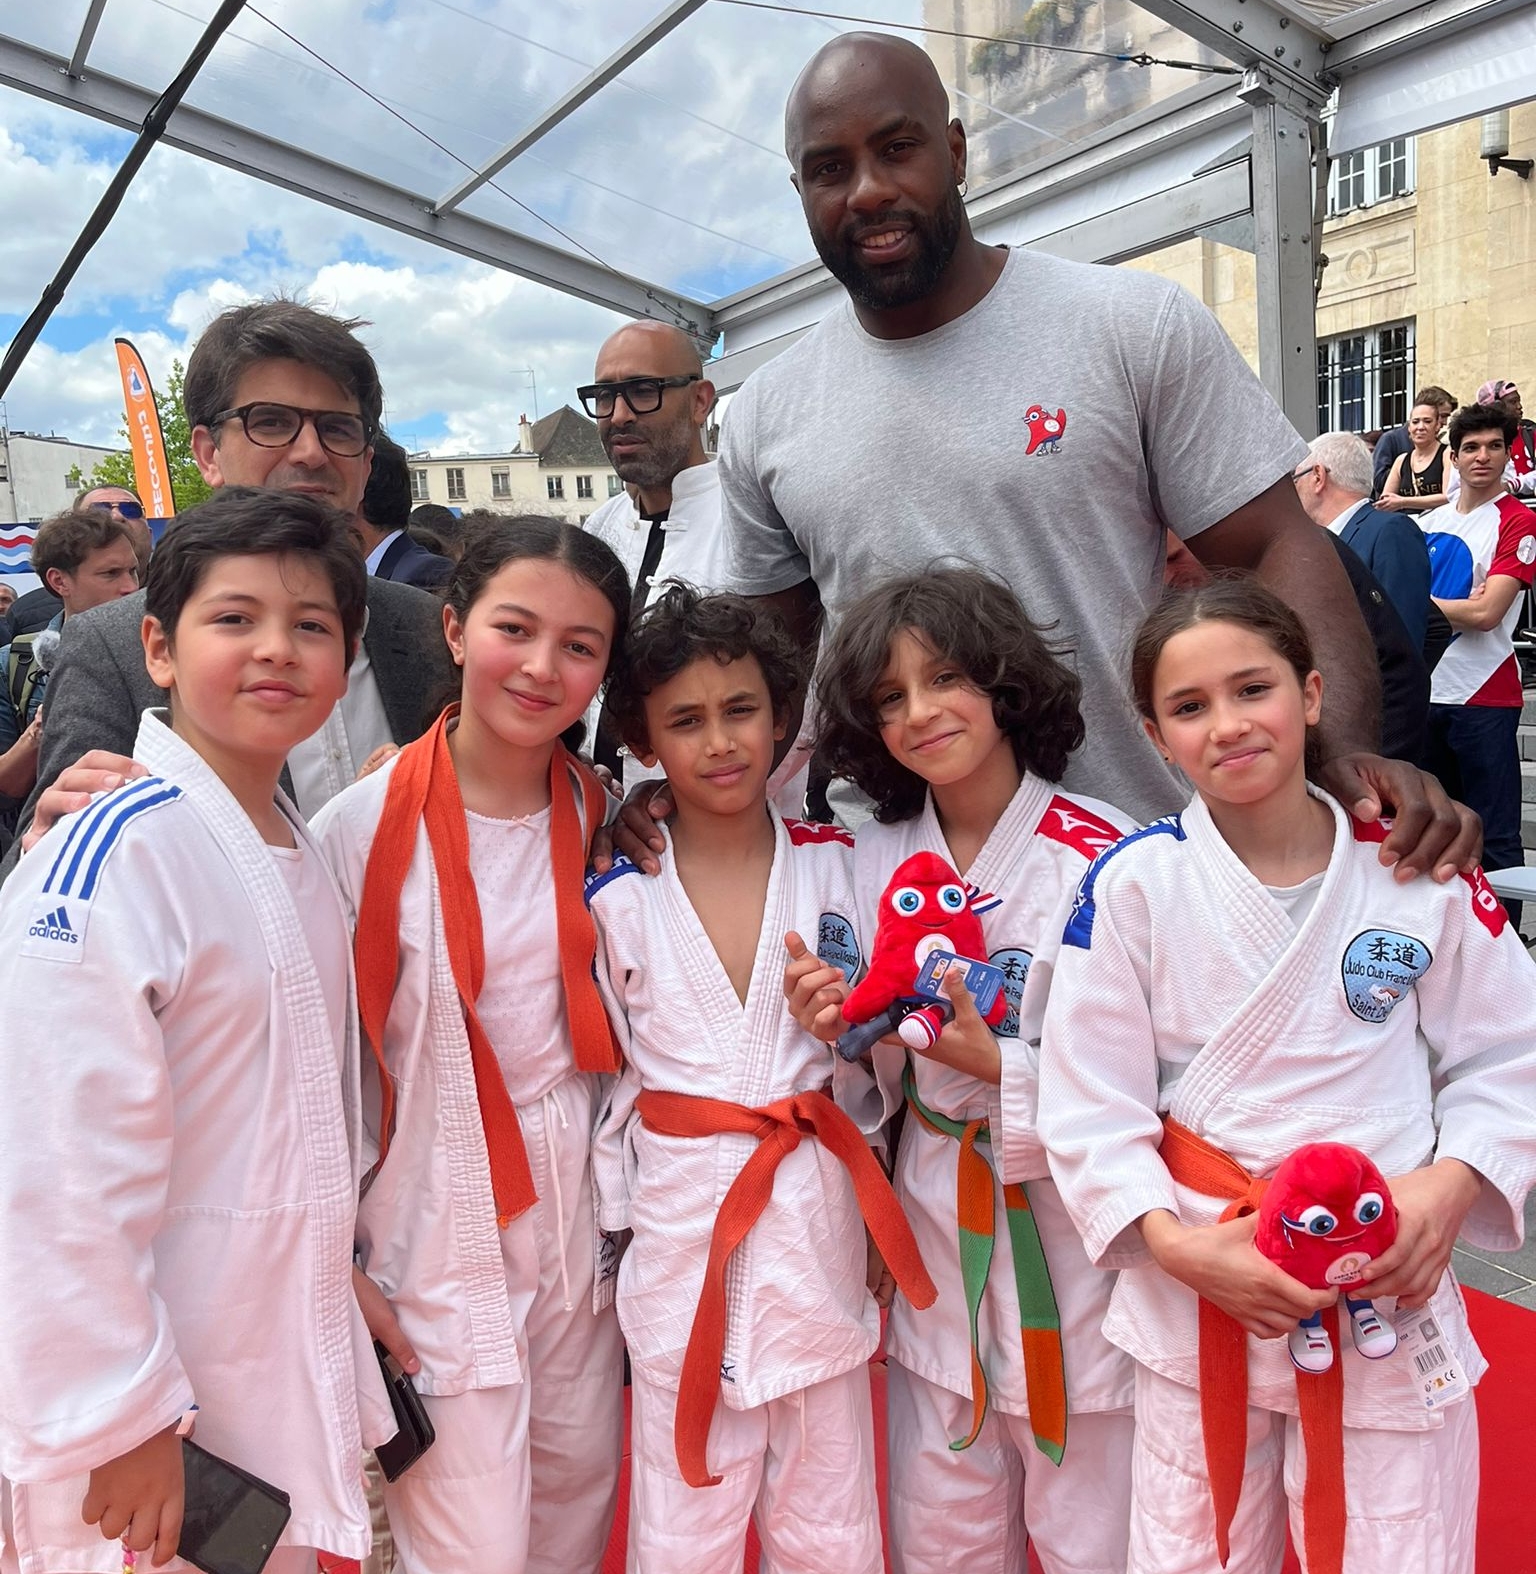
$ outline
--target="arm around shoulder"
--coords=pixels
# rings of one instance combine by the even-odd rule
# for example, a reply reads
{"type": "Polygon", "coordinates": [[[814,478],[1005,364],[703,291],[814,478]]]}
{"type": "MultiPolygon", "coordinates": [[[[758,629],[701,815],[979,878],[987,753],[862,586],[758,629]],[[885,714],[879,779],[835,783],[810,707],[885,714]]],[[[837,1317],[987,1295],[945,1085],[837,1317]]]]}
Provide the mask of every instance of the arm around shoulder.
{"type": "Polygon", "coordinates": [[[1483,1186],[1465,1221],[1464,1235],[1474,1244],[1498,1251],[1517,1248],[1523,1238],[1525,1201],[1536,1179],[1536,966],[1480,870],[1454,879],[1438,897],[1451,908],[1432,964],[1415,985],[1423,1034],[1430,1046],[1435,1074],[1436,1159],[1457,1158],[1479,1173],[1483,1186]]]}

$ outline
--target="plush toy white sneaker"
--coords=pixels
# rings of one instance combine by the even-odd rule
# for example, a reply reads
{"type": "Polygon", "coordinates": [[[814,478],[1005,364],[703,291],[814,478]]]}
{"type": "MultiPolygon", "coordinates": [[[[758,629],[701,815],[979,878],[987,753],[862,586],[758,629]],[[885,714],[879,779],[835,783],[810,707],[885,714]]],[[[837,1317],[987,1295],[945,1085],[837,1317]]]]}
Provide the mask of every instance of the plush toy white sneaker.
{"type": "Polygon", "coordinates": [[[1353,1342],[1358,1353],[1364,1358],[1378,1360],[1391,1355],[1397,1348],[1398,1338],[1394,1327],[1380,1318],[1370,1300],[1355,1300],[1346,1297],[1353,1342]]]}
{"type": "Polygon", "coordinates": [[[1314,1320],[1298,1324],[1288,1335],[1288,1350],[1293,1364],[1298,1370],[1315,1375],[1326,1372],[1333,1366],[1334,1354],[1332,1342],[1322,1325],[1320,1315],[1314,1320]]]}

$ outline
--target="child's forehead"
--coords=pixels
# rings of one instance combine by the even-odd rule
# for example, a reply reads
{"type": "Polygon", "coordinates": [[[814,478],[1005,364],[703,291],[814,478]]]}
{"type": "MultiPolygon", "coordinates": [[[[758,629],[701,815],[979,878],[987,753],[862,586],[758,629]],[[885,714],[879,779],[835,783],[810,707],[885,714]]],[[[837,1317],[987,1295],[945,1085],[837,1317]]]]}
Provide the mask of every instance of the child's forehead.
{"type": "Polygon", "coordinates": [[[725,652],[701,652],[643,697],[647,709],[665,707],[748,689],[766,691],[767,683],[760,659],[753,651],[734,657],[725,652]]]}
{"type": "Polygon", "coordinates": [[[929,631],[914,625],[902,625],[894,630],[887,645],[885,671],[889,672],[904,661],[926,662],[943,661],[952,659],[929,631]]]}
{"type": "Polygon", "coordinates": [[[337,599],[334,584],[321,561],[309,553],[293,551],[258,553],[223,553],[209,559],[200,574],[192,593],[193,597],[239,594],[269,598],[286,594],[309,601],[325,601],[334,605],[337,599]]]}

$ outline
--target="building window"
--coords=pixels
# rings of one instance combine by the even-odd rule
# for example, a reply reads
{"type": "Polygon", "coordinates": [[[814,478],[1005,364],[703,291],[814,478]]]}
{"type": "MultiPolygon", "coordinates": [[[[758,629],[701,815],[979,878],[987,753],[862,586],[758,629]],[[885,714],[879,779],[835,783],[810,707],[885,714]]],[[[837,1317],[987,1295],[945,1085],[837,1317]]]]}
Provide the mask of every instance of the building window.
{"type": "Polygon", "coordinates": [[[491,474],[492,495],[493,499],[506,499],[511,497],[510,470],[506,469],[492,469],[491,474]]]}
{"type": "Polygon", "coordinates": [[[620,477],[615,474],[608,474],[607,479],[607,493],[610,498],[618,495],[622,488],[623,484],[620,477]]]}
{"type": "Polygon", "coordinates": [[[466,499],[465,472],[462,468],[448,468],[446,472],[447,484],[447,495],[450,500],[462,500],[466,499]]]}
{"type": "Polygon", "coordinates": [[[1382,201],[1407,195],[1414,189],[1415,142],[1410,138],[1401,138],[1366,149],[1356,150],[1332,161],[1329,173],[1328,214],[1335,216],[1382,201]]]}
{"type": "Polygon", "coordinates": [[[1407,419],[1414,382],[1414,322],[1409,320],[1317,342],[1317,394],[1319,431],[1335,430],[1360,433],[1400,425],[1407,419]]]}
{"type": "Polygon", "coordinates": [[[421,502],[429,500],[428,472],[422,469],[412,469],[411,474],[411,497],[413,501],[421,502]]]}
{"type": "Polygon", "coordinates": [[[550,500],[563,500],[564,495],[563,486],[563,477],[552,475],[547,478],[547,495],[550,500]]]}
{"type": "Polygon", "coordinates": [[[590,474],[576,477],[577,495],[578,499],[592,499],[594,495],[593,478],[590,474]]]}

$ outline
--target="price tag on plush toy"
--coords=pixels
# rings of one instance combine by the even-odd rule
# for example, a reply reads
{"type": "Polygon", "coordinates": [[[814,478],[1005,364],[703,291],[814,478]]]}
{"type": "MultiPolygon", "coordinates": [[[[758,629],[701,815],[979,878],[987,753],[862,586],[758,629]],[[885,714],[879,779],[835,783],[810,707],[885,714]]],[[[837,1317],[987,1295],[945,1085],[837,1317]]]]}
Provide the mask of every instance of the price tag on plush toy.
{"type": "Polygon", "coordinates": [[[1004,976],[998,968],[972,958],[958,956],[944,949],[934,949],[928,954],[916,979],[916,992],[937,999],[943,998],[942,979],[952,970],[971,995],[978,1013],[986,1018],[992,1010],[994,1002],[1004,987],[1004,976]]]}
{"type": "Polygon", "coordinates": [[[1429,1410],[1436,1410],[1467,1395],[1470,1386],[1466,1375],[1451,1357],[1437,1319],[1427,1307],[1399,1309],[1394,1319],[1401,1357],[1411,1363],[1424,1407],[1429,1410]]]}

